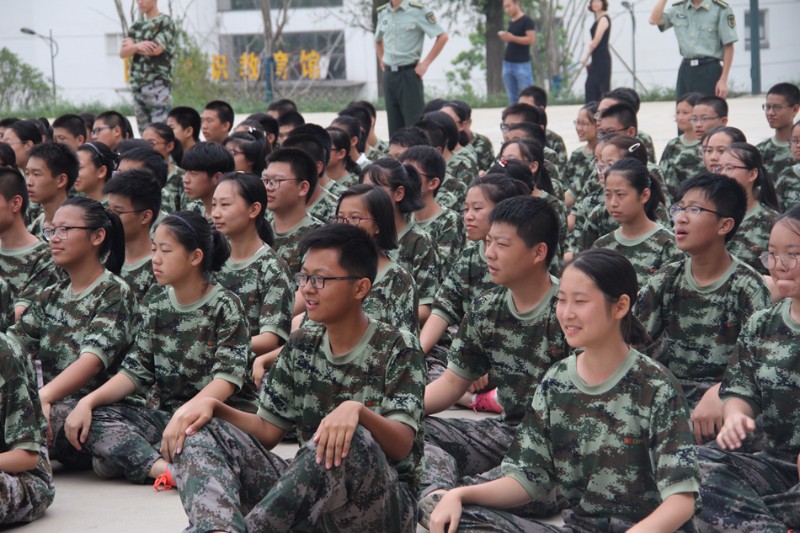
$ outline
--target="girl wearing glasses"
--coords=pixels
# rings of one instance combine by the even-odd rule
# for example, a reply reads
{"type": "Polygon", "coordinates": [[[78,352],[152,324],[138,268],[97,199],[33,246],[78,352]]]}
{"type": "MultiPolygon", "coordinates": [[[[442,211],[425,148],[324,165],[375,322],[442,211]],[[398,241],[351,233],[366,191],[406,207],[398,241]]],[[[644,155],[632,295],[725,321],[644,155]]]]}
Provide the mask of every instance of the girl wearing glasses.
{"type": "Polygon", "coordinates": [[[597,134],[596,121],[594,117],[597,112],[597,102],[592,101],[581,107],[574,124],[579,141],[587,143],[573,151],[564,171],[565,183],[567,190],[564,197],[566,205],[569,209],[574,205],[582,190],[585,182],[589,180],[594,170],[594,151],[598,141],[597,134]]]}
{"type": "Polygon", "coordinates": [[[704,133],[701,138],[703,162],[705,168],[708,172],[719,173],[720,159],[728,146],[735,142],[746,142],[747,140],[743,132],[737,128],[728,126],[718,126],[704,133]]]}
{"type": "Polygon", "coordinates": [[[351,139],[348,133],[342,129],[337,127],[330,127],[326,129],[331,138],[332,146],[330,157],[327,165],[326,172],[329,177],[344,187],[348,188],[358,183],[360,168],[350,156],[351,139]]]}
{"type": "Polygon", "coordinates": [[[675,198],[680,184],[699,171],[702,165],[701,144],[695,133],[694,126],[690,119],[692,115],[695,103],[704,95],[696,92],[690,92],[681,96],[676,102],[675,121],[680,134],[667,143],[662,153],[659,163],[665,178],[666,192],[670,198],[675,198]]]}
{"type": "Polygon", "coordinates": [[[775,179],[775,188],[782,210],[787,210],[800,202],[800,120],[792,127],[791,137],[789,141],[791,152],[795,160],[794,164],[784,169],[775,179]]]}
{"type": "MultiPolygon", "coordinates": [[[[238,296],[244,305],[248,320],[254,359],[252,367],[252,374],[255,385],[259,386],[266,369],[271,367],[277,354],[270,356],[271,352],[285,343],[289,336],[294,298],[294,285],[291,279],[288,264],[273,251],[274,237],[272,230],[264,215],[267,200],[266,189],[257,175],[233,172],[223,176],[214,192],[211,215],[216,229],[229,239],[231,250],[230,257],[225,261],[216,277],[220,284],[238,296]]],[[[251,387],[253,383],[248,380],[247,386],[251,387]]]]}
{"type": "Polygon", "coordinates": [[[165,185],[162,190],[162,201],[161,210],[165,215],[180,210],[181,194],[183,190],[183,181],[184,171],[180,167],[183,156],[183,144],[178,141],[172,128],[163,122],[156,122],[149,125],[142,134],[142,139],[148,143],[157,153],[163,157],[168,166],[168,173],[165,185]]]}
{"type": "Polygon", "coordinates": [[[239,298],[211,279],[211,274],[219,270],[229,257],[230,248],[224,236],[211,228],[202,216],[194,212],[182,211],[166,217],[156,229],[154,240],[153,269],[161,290],[153,290],[146,296],[140,327],[119,371],[107,383],[79,401],[66,421],[66,433],[70,443],[78,450],[88,449],[94,455],[93,466],[96,474],[102,478],[124,477],[137,484],[156,478],[156,489],[161,490],[174,487],[167,469],[167,460],[180,451],[186,429],[174,412],[194,398],[212,397],[243,410],[254,412],[255,398],[243,396],[250,345],[246,316],[239,298]],[[157,409],[146,408],[139,399],[154,386],[158,386],[160,403],[157,409]],[[164,446],[166,442],[177,443],[175,448],[164,446]]]}
{"type": "Polygon", "coordinates": [[[87,468],[91,459],[87,454],[79,454],[67,441],[64,431],[64,421],[79,399],[107,381],[117,369],[133,337],[133,320],[136,309],[134,292],[118,276],[124,261],[124,234],[122,224],[116,215],[105,210],[99,202],[86,198],[76,197],[67,200],[55,213],[52,222],[43,232],[49,242],[54,264],[66,271],[68,277],[41,292],[8,333],[30,354],[37,354],[43,381],[39,394],[45,417],[48,421],[48,441],[51,457],[72,468],[87,468]]]}
{"type": "Polygon", "coordinates": [[[236,171],[253,174],[257,176],[261,175],[266,166],[266,157],[269,153],[267,144],[263,134],[254,129],[250,132],[241,132],[233,133],[224,140],[223,145],[230,152],[234,159],[236,171]]]}
{"type": "Polygon", "coordinates": [[[107,208],[108,202],[106,196],[103,192],[103,188],[117,167],[117,156],[107,146],[100,142],[90,142],[80,146],[77,151],[79,166],[78,176],[74,184],[75,189],[90,198],[99,201],[107,208]]]}
{"type": "Polygon", "coordinates": [[[798,489],[798,455],[800,451],[800,392],[797,370],[800,366],[800,271],[797,264],[800,247],[800,206],[795,206],[777,220],[769,236],[768,250],[761,253],[761,259],[775,282],[782,299],[772,307],[753,313],[743,328],[720,389],[720,397],[724,403],[723,413],[724,423],[716,439],[721,449],[698,447],[703,476],[701,494],[703,505],[701,520],[711,530],[783,531],[799,526],[800,493],[798,489]],[[765,440],[762,452],[741,454],[739,450],[748,435],[756,429],[755,418],[761,414],[765,440]]]}
{"type": "Polygon", "coordinates": [[[730,252],[762,274],[767,274],[767,270],[758,258],[766,247],[773,222],[779,217],[777,196],[771,179],[764,168],[761,156],[757,148],[749,143],[737,143],[730,144],[719,159],[719,172],[741,184],[747,195],[747,211],[735,235],[728,245],[730,252]]]}

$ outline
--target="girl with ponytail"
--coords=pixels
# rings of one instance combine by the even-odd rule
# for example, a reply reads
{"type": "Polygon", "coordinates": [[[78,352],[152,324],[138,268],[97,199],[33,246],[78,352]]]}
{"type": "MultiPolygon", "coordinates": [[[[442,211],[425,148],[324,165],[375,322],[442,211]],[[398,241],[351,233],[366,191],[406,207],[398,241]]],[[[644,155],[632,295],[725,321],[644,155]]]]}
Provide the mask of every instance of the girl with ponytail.
{"type": "Polygon", "coordinates": [[[226,238],[210,226],[203,216],[194,212],[180,211],[164,218],[154,233],[152,265],[159,287],[148,292],[141,311],[141,323],[134,340],[117,373],[102,386],[79,401],[67,419],[65,426],[66,437],[77,450],[88,450],[93,455],[92,466],[96,474],[102,478],[124,477],[137,484],[155,478],[158,491],[175,486],[166,466],[180,452],[186,428],[178,409],[195,398],[212,397],[241,409],[255,411],[255,391],[246,374],[250,357],[250,343],[246,315],[239,298],[212,279],[212,273],[220,271],[232,251],[226,238]],[[146,407],[142,398],[157,386],[159,403],[156,408],[146,407]]]}

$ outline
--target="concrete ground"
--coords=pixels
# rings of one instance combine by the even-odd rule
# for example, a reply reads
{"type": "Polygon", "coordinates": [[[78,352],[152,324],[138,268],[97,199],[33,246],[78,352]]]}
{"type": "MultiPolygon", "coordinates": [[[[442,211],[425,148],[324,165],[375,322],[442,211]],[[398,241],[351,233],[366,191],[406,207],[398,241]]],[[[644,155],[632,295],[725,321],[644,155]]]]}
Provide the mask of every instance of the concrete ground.
{"type": "MultiPolygon", "coordinates": [[[[132,485],[122,481],[101,481],[90,472],[77,473],[57,473],[55,477],[56,491],[55,501],[42,519],[17,529],[26,533],[67,533],[93,531],[112,531],[122,533],[145,531],[160,532],[176,532],[188,525],[177,492],[156,493],[151,487],[132,485]]],[[[743,97],[730,100],[730,124],[743,130],[754,145],[772,134],[760,109],[765,97],[743,97]]],[[[671,102],[644,103],[639,114],[640,127],[652,136],[659,154],[666,142],[675,135],[674,106],[671,102]]],[[[572,123],[580,106],[559,106],[548,108],[549,127],[563,136],[570,152],[580,146],[572,123]]],[[[475,109],[473,113],[473,129],[488,136],[498,149],[500,142],[500,109],[475,109]]],[[[307,114],[306,120],[327,126],[335,115],[329,113],[307,114]]],[[[292,445],[280,445],[276,451],[283,457],[292,457],[297,447],[292,445]]],[[[385,113],[380,113],[378,120],[378,133],[381,138],[387,138],[385,113]]],[[[468,410],[459,409],[446,412],[443,416],[480,417],[468,410]]]]}

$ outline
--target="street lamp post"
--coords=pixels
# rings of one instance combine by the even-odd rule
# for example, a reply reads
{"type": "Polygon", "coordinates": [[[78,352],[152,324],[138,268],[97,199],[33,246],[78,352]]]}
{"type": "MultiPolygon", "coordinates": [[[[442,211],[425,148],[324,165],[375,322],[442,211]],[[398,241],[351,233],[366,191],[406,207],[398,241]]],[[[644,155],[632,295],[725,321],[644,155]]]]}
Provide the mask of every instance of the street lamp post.
{"type": "Polygon", "coordinates": [[[632,58],[633,80],[633,88],[636,88],[637,79],[636,72],[637,74],[636,61],[636,40],[635,36],[636,30],[636,21],[634,13],[634,7],[632,2],[626,0],[621,2],[622,7],[629,11],[631,17],[632,23],[632,58]]]}
{"type": "Polygon", "coordinates": [[[54,104],[56,100],[56,90],[55,67],[54,59],[58,55],[59,49],[57,42],[53,38],[52,29],[49,30],[49,36],[40,34],[29,28],[25,27],[20,29],[20,32],[38,37],[48,42],[50,48],[51,64],[51,76],[53,99],[54,104]]]}

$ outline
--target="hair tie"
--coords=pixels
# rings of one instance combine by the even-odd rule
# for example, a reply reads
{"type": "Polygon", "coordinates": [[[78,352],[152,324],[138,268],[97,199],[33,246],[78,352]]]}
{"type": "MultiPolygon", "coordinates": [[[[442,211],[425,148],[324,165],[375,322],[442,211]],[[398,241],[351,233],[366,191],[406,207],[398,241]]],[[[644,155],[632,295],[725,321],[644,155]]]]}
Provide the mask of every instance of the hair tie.
{"type": "Polygon", "coordinates": [[[628,152],[631,153],[635,152],[637,149],[641,147],[641,143],[636,143],[629,147],[628,152]]]}
{"type": "Polygon", "coordinates": [[[171,214],[165,220],[170,219],[168,218],[173,218],[179,221],[189,229],[194,236],[199,243],[199,236],[196,231],[194,227],[186,220],[180,216],[176,214],[171,214]]]}

